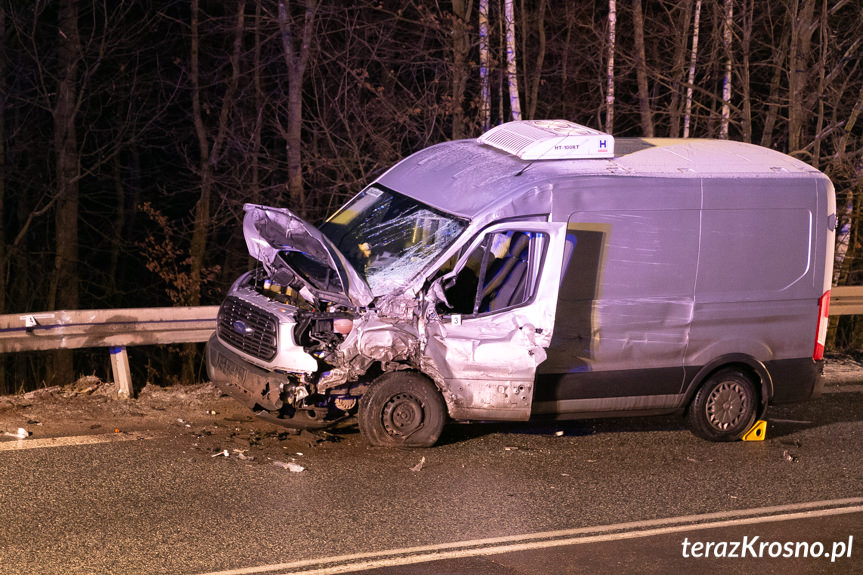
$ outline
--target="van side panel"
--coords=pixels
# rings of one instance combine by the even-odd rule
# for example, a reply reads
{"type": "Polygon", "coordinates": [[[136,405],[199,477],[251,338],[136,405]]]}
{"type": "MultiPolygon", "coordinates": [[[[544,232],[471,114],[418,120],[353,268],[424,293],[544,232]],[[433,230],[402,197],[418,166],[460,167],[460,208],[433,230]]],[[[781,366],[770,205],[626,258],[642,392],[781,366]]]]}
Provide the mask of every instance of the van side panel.
{"type": "Polygon", "coordinates": [[[616,176],[580,178],[554,185],[552,219],[568,221],[564,270],[553,336],[546,363],[539,365],[533,413],[579,413],[682,408],[711,365],[721,365],[724,358],[737,357],[762,367],[766,398],[779,402],[809,398],[816,387],[820,365],[812,360],[819,298],[830,282],[833,231],[828,229],[828,213],[835,210],[832,186],[823,175],[817,173],[752,177],[654,178],[616,176]]]}
{"type": "Polygon", "coordinates": [[[553,218],[568,219],[564,266],[553,335],[546,362],[539,366],[536,390],[536,412],[616,411],[623,409],[654,409],[675,407],[684,384],[684,356],[689,340],[698,252],[700,190],[695,180],[622,177],[610,177],[601,181],[578,180],[576,189],[555,190],[553,218]],[[586,196],[594,200],[587,210],[583,209],[586,196]]]}
{"type": "MultiPolygon", "coordinates": [[[[787,374],[795,371],[792,360],[812,364],[811,358],[824,272],[824,251],[826,215],[819,213],[816,182],[814,178],[741,180],[705,180],[700,259],[696,282],[694,315],[690,344],[686,354],[686,365],[702,366],[723,354],[737,353],[749,355],[784,376],[774,379],[774,389],[785,384],[787,374]]],[[[795,370],[803,373],[809,371],[801,363],[795,370]]]]}

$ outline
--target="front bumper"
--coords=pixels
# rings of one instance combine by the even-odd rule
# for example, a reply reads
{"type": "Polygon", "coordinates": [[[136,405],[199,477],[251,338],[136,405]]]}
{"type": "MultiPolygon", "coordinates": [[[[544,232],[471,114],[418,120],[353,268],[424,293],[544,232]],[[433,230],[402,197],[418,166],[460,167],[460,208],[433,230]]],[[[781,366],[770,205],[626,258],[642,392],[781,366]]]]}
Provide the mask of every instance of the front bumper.
{"type": "Polygon", "coordinates": [[[265,370],[251,364],[223,344],[214,333],[207,343],[207,369],[210,380],[224,392],[230,395],[239,402],[255,412],[257,416],[276,424],[291,428],[308,429],[322,429],[331,426],[347,416],[343,413],[332,413],[328,406],[305,406],[301,408],[286,406],[281,398],[284,387],[296,385],[289,375],[265,370]]]}
{"type": "Polygon", "coordinates": [[[250,364],[220,341],[214,333],[207,342],[207,370],[210,380],[221,389],[249,408],[255,410],[262,409],[277,413],[284,405],[280,395],[284,386],[292,383],[287,375],[262,369],[250,364]]]}

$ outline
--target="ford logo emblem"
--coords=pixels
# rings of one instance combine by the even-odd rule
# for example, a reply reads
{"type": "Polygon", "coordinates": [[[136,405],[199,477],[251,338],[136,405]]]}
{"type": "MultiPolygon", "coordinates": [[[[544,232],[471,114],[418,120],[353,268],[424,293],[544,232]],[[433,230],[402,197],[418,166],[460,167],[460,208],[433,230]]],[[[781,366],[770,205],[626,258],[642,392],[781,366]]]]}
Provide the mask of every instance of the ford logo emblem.
{"type": "Polygon", "coordinates": [[[249,327],[241,320],[238,320],[233,322],[232,326],[233,330],[239,334],[244,335],[250,334],[254,332],[253,328],[249,327]]]}

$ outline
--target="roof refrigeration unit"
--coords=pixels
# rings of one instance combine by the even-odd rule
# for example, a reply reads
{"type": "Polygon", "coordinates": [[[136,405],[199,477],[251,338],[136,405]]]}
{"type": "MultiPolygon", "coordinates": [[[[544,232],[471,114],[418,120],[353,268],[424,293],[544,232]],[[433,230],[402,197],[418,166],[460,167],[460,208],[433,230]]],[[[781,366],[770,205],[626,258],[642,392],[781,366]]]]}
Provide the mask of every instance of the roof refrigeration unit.
{"type": "Polygon", "coordinates": [[[614,138],[609,134],[565,120],[534,120],[530,121],[511,122],[492,128],[479,137],[477,141],[509,153],[523,160],[544,160],[614,158],[614,138]]]}

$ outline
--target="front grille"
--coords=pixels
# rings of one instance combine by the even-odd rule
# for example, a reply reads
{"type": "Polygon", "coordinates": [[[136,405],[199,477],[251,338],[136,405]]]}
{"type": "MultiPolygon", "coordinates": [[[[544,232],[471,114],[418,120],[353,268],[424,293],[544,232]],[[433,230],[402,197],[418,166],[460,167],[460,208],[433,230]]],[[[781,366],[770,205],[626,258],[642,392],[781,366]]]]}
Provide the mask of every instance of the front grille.
{"type": "Polygon", "coordinates": [[[217,330],[219,337],[225,342],[242,352],[262,360],[269,361],[275,357],[277,350],[277,330],[278,322],[276,317],[235,297],[227,297],[219,309],[217,330]]]}

